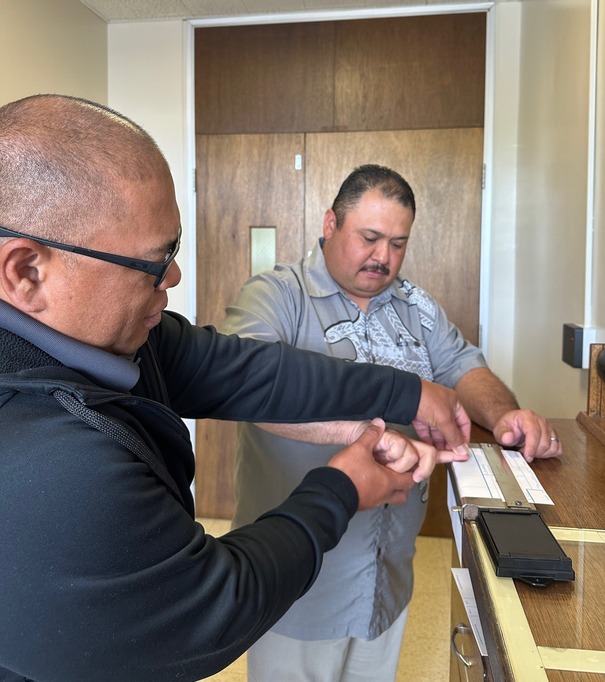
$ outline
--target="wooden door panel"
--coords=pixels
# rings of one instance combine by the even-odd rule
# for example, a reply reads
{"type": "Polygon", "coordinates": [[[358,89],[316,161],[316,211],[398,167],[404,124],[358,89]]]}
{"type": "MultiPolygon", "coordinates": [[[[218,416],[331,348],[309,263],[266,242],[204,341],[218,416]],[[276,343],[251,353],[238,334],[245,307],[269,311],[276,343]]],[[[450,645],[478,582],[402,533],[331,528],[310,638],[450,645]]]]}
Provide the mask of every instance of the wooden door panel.
{"type": "Polygon", "coordinates": [[[486,41],[486,12],[476,12],[346,21],[336,22],[334,80],[334,131],[363,131],[482,127],[484,118],[485,49],[486,41]]]}
{"type": "Polygon", "coordinates": [[[196,132],[206,134],[243,133],[327,132],[472,127],[483,126],[486,29],[486,12],[381,18],[242,26],[198,27],[195,32],[196,132]]]}
{"type": "MultiPolygon", "coordinates": [[[[276,255],[278,261],[290,261],[301,257],[303,246],[303,198],[304,184],[303,171],[295,169],[295,155],[304,153],[304,135],[288,135],[233,135],[197,136],[197,173],[198,195],[197,220],[197,323],[220,326],[224,319],[226,306],[235,300],[243,283],[251,275],[250,239],[251,227],[276,227],[276,255]]],[[[233,481],[233,465],[237,438],[235,424],[211,420],[200,420],[196,429],[196,508],[198,515],[231,518],[234,504],[233,481]]]]}
{"type": "Polygon", "coordinates": [[[304,135],[231,135],[197,136],[198,204],[197,227],[197,252],[198,274],[197,305],[198,323],[219,325],[224,321],[225,306],[233,302],[243,283],[250,275],[250,228],[256,226],[275,226],[277,230],[277,260],[293,260],[301,256],[303,245],[302,218],[304,182],[303,171],[295,169],[295,156],[304,153],[304,135]]]}
{"type": "Polygon", "coordinates": [[[332,129],[334,113],[333,97],[334,83],[334,22],[304,22],[306,23],[211,27],[195,28],[196,132],[205,134],[246,133],[285,133],[332,129]]]}
{"type": "MultiPolygon", "coordinates": [[[[198,322],[221,326],[226,305],[233,301],[250,273],[249,229],[254,225],[275,225],[278,229],[277,260],[290,262],[299,258],[320,237],[323,212],[329,207],[342,181],[355,166],[364,163],[379,163],[397,169],[412,185],[417,199],[417,216],[402,273],[433,293],[469,339],[475,342],[478,336],[482,146],[482,129],[307,134],[303,135],[273,135],[198,136],[198,322]],[[303,172],[294,170],[293,158],[305,148],[303,172]]],[[[197,423],[196,507],[198,515],[231,518],[234,509],[233,468],[236,439],[235,424],[206,420],[197,423]]],[[[445,477],[441,467],[431,481],[432,493],[423,534],[445,536],[451,533],[445,506],[445,477]]]]}

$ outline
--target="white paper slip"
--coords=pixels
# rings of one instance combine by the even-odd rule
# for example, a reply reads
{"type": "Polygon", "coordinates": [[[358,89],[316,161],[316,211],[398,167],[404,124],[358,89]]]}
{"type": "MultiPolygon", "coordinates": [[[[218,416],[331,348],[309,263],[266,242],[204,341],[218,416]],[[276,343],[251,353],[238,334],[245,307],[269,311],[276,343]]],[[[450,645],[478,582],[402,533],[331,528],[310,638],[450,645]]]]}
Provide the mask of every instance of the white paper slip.
{"type": "Polygon", "coordinates": [[[487,498],[504,500],[504,497],[485,454],[482,449],[470,447],[471,454],[468,460],[459,462],[452,462],[451,465],[456,476],[456,481],[460,497],[479,498],[487,498]]]}
{"type": "MultiPolygon", "coordinates": [[[[504,500],[504,496],[487,457],[481,448],[470,447],[471,455],[466,462],[452,462],[451,466],[456,476],[456,484],[460,497],[488,498],[494,500],[504,500]]],[[[502,454],[524,495],[528,502],[535,504],[554,504],[542,486],[536,475],[518,450],[502,450],[502,454]]]]}
{"type": "Polygon", "coordinates": [[[503,456],[509,465],[528,501],[535,504],[547,504],[554,505],[554,503],[546,492],[533,471],[520,452],[512,450],[502,450],[503,456]]]}
{"type": "MultiPolygon", "coordinates": [[[[450,465],[455,473],[458,492],[461,498],[484,498],[505,500],[504,496],[486,455],[481,448],[470,447],[471,456],[464,462],[454,462],[450,465]]],[[[528,502],[535,504],[555,504],[546,492],[533,471],[520,452],[512,450],[502,450],[503,456],[528,502]]]]}
{"type": "Polygon", "coordinates": [[[449,511],[453,534],[458,556],[459,562],[462,566],[462,515],[456,510],[457,504],[454,490],[452,484],[451,475],[448,471],[447,478],[447,503],[449,511]]]}
{"type": "Polygon", "coordinates": [[[487,656],[487,650],[474,594],[468,569],[464,568],[452,568],[452,573],[464,605],[469,622],[480,652],[482,656],[487,656]]]}

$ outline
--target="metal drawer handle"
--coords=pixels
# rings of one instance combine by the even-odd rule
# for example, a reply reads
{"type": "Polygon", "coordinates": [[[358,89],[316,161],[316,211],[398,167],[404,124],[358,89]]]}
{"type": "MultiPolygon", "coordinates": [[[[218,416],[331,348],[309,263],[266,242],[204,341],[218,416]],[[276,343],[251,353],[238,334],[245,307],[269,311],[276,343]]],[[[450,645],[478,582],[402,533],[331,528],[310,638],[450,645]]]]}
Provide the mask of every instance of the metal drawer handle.
{"type": "Polygon", "coordinates": [[[472,634],[472,629],[468,626],[461,622],[453,628],[451,636],[451,649],[454,654],[461,663],[469,669],[472,665],[472,661],[459,651],[456,646],[455,639],[458,634],[472,634]]]}

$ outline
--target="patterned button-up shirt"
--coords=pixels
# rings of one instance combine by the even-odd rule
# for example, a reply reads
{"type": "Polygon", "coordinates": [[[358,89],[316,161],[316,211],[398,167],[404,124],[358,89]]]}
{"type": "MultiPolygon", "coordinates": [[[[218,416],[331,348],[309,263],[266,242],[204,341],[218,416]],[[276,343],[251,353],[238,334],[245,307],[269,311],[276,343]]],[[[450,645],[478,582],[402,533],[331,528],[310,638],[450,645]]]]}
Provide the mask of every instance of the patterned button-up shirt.
{"type": "MultiPolygon", "coordinates": [[[[370,301],[366,314],[346,296],[327,271],[320,241],[311,253],[296,264],[282,265],[252,278],[243,288],[235,305],[228,308],[223,331],[273,341],[281,340],[295,346],[354,361],[390,365],[451,387],[469,370],[486,365],[480,350],[468,343],[428,292],[399,277],[392,286],[370,301]]],[[[317,581],[273,628],[281,634],[300,639],[327,639],[345,637],[375,638],[391,625],[411,599],[413,578],[412,563],[417,536],[426,512],[427,486],[423,484],[411,490],[407,504],[400,506],[386,506],[356,514],[339,545],[326,555],[317,581]]],[[[341,447],[312,445],[276,436],[249,424],[241,424],[236,466],[236,508],[234,527],[250,522],[285,498],[310,468],[323,465],[341,447]]]]}

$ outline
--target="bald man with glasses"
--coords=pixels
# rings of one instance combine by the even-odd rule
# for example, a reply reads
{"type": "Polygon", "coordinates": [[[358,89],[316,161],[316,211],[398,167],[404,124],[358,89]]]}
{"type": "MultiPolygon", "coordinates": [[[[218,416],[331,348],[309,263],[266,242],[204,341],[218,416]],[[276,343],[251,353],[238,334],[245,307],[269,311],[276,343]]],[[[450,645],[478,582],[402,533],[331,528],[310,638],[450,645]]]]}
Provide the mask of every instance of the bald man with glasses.
{"type": "Polygon", "coordinates": [[[150,136],[130,119],[92,101],[56,95],[38,95],[0,106],[0,575],[0,679],[60,681],[200,680],[228,665],[270,628],[316,579],[324,553],[337,544],[354,512],[387,503],[405,503],[409,489],[428,476],[437,462],[466,457],[470,423],[454,393],[397,370],[361,366],[276,344],[219,335],[212,327],[197,327],[167,309],[168,289],[177,285],[182,275],[175,259],[181,238],[180,217],[168,164],[150,136]],[[208,418],[271,422],[351,420],[357,436],[324,465],[308,473],[288,498],[256,521],[217,539],[206,534],[196,517],[190,489],[194,471],[194,455],[184,419],[208,418]],[[385,428],[384,421],[408,423],[415,419],[441,435],[449,451],[405,440],[385,428]]]}

